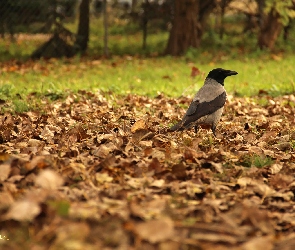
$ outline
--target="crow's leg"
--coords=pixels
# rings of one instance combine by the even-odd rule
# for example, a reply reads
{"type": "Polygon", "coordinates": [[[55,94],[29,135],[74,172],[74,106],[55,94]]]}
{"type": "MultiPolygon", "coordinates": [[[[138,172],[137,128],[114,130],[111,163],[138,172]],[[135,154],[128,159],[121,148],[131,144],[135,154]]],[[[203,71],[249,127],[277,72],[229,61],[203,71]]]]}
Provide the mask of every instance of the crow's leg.
{"type": "Polygon", "coordinates": [[[212,124],[211,129],[213,133],[213,134],[216,138],[216,124],[212,124]]]}
{"type": "Polygon", "coordinates": [[[198,131],[198,125],[195,125],[194,128],[196,134],[198,131]]]}

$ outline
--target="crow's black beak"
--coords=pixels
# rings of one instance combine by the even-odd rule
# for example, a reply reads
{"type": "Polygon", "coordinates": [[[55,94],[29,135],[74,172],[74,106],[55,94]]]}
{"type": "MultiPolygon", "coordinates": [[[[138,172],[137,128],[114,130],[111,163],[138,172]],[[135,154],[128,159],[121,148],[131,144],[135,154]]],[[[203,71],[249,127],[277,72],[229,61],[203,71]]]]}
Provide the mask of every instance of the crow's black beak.
{"type": "Polygon", "coordinates": [[[235,71],[227,70],[226,73],[227,76],[235,75],[239,74],[235,71]]]}

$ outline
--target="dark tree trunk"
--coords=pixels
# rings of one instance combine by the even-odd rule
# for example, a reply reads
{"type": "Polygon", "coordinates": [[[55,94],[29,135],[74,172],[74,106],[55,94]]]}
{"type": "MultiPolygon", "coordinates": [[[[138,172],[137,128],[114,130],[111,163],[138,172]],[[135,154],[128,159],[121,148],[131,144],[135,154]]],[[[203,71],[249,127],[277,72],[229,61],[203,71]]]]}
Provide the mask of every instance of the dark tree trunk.
{"type": "Polygon", "coordinates": [[[221,8],[220,15],[220,31],[219,35],[220,39],[223,39],[224,31],[224,22],[225,10],[227,6],[227,0],[221,0],[220,5],[220,10],[221,8]]]}
{"type": "Polygon", "coordinates": [[[188,48],[193,47],[195,48],[200,46],[201,40],[206,19],[216,4],[214,0],[175,0],[174,12],[174,16],[173,23],[168,42],[166,49],[166,53],[173,55],[180,55],[184,53],[188,48]]]}
{"type": "Polygon", "coordinates": [[[139,1],[135,0],[132,0],[131,11],[134,12],[135,12],[137,6],[137,2],[139,1]]]}
{"type": "Polygon", "coordinates": [[[209,15],[216,6],[216,1],[214,0],[199,0],[200,4],[199,12],[198,15],[198,19],[200,23],[200,28],[201,32],[200,34],[202,35],[206,25],[206,23],[208,19],[209,15]]]}
{"type": "Polygon", "coordinates": [[[147,41],[147,29],[149,17],[148,19],[149,4],[150,6],[149,0],[145,0],[143,4],[144,8],[143,9],[142,24],[143,38],[142,49],[144,50],[146,49],[147,41]]]}
{"type": "Polygon", "coordinates": [[[142,49],[145,50],[147,46],[147,30],[148,20],[147,18],[143,18],[142,22],[143,28],[143,38],[142,49]]]}
{"type": "Polygon", "coordinates": [[[280,17],[278,13],[273,9],[264,17],[263,22],[258,38],[258,44],[261,49],[266,48],[272,49],[274,47],[275,43],[277,40],[283,27],[279,19],[280,17]]]}
{"type": "Polygon", "coordinates": [[[290,31],[290,29],[291,31],[294,25],[294,19],[290,20],[290,21],[288,25],[284,27],[283,33],[283,37],[284,41],[287,41],[289,39],[290,31]]]}
{"type": "Polygon", "coordinates": [[[89,37],[89,10],[90,0],[82,0],[79,7],[79,22],[78,27],[77,38],[75,44],[78,48],[80,51],[84,51],[87,49],[89,37]]]}
{"type": "Polygon", "coordinates": [[[258,7],[258,22],[260,30],[262,29],[263,24],[264,14],[265,0],[256,0],[258,7]]]}
{"type": "Polygon", "coordinates": [[[109,56],[108,43],[108,19],[107,4],[107,0],[104,0],[103,3],[103,16],[104,32],[104,54],[107,58],[109,56]]]}
{"type": "Polygon", "coordinates": [[[184,53],[189,47],[198,47],[200,44],[200,35],[198,34],[199,30],[198,24],[199,0],[175,0],[174,17],[172,27],[170,34],[166,51],[167,54],[175,55],[179,55],[184,53]]]}

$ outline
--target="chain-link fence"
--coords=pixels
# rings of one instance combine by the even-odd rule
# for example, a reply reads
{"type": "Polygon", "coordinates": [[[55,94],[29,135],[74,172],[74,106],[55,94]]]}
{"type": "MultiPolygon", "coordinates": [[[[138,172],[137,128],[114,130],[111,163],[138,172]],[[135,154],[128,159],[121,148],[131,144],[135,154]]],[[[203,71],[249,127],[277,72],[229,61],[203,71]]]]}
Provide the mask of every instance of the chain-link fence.
{"type": "MultiPolygon", "coordinates": [[[[78,7],[81,0],[0,0],[0,33],[3,37],[6,35],[12,36],[19,33],[28,33],[49,32],[41,28],[53,19],[64,20],[74,22],[77,17],[78,7]]],[[[140,1],[124,0],[112,0],[114,1],[107,0],[108,4],[113,6],[126,12],[131,9],[132,5],[135,1],[137,3],[140,1]]],[[[90,12],[92,16],[97,16],[102,12],[103,0],[90,0],[90,12]]]]}
{"type": "Polygon", "coordinates": [[[65,19],[66,18],[75,18],[75,13],[76,7],[79,0],[0,0],[0,31],[3,38],[6,35],[12,36],[19,33],[28,33],[47,32],[46,30],[42,30],[48,21],[53,18],[65,19]]]}
{"type": "MultiPolygon", "coordinates": [[[[22,32],[39,32],[38,27],[54,18],[57,18],[61,20],[66,19],[69,21],[74,21],[77,16],[77,11],[80,0],[0,0],[0,26],[1,34],[16,34],[22,32]]],[[[99,14],[102,10],[102,0],[94,0],[90,2],[90,8],[91,14],[99,14]]],[[[125,7],[130,7],[129,1],[121,1],[121,5],[125,7]]]]}
{"type": "MultiPolygon", "coordinates": [[[[9,54],[13,59],[15,50],[18,50],[16,54],[23,54],[24,47],[18,48],[17,45],[26,43],[29,39],[30,53],[27,52],[28,55],[41,45],[49,39],[48,35],[50,36],[56,33],[69,35],[73,38],[76,34],[79,21],[79,7],[82,1],[83,0],[0,0],[0,52],[2,59],[4,54],[9,54]]],[[[90,16],[89,14],[90,22],[91,24],[94,19],[100,18],[103,8],[103,0],[88,0],[90,16]]],[[[119,9],[123,12],[127,12],[131,10],[132,4],[140,1],[128,0],[107,0],[107,5],[119,9]]]]}
{"type": "MultiPolygon", "coordinates": [[[[33,51],[32,47],[38,48],[43,43],[49,40],[48,36],[55,34],[64,35],[64,37],[70,37],[71,41],[75,40],[77,36],[78,25],[82,21],[78,18],[81,13],[81,4],[87,2],[89,13],[87,16],[92,27],[97,26],[97,30],[90,35],[98,34],[102,37],[102,21],[95,22],[103,15],[104,3],[107,7],[108,25],[117,24],[116,20],[122,19],[132,21],[144,34],[144,48],[147,34],[147,23],[154,19],[163,20],[164,26],[171,20],[171,8],[173,0],[86,0],[0,0],[0,54],[6,53],[9,49],[10,57],[14,56],[11,52],[11,46],[15,46],[15,44],[25,44],[29,39],[32,53],[33,51]]],[[[23,46],[18,48],[18,54],[23,54],[23,46]]]]}

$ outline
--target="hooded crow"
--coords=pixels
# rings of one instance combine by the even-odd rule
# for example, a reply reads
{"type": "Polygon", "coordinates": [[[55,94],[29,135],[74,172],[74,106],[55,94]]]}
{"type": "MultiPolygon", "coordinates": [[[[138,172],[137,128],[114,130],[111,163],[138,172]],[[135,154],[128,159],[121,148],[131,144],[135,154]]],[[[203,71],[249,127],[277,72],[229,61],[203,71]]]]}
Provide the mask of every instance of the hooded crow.
{"type": "Polygon", "coordinates": [[[227,76],[235,75],[239,74],[235,71],[227,70],[220,68],[215,69],[211,70],[205,80],[204,84],[201,88],[196,94],[182,120],[175,125],[170,128],[170,131],[180,131],[191,128],[193,125],[197,133],[199,125],[210,125],[214,136],[216,136],[215,132],[216,126],[220,119],[222,114],[224,105],[226,101],[226,92],[224,88],[224,81],[227,76]]]}

